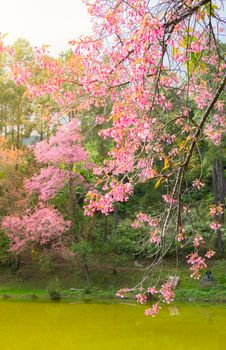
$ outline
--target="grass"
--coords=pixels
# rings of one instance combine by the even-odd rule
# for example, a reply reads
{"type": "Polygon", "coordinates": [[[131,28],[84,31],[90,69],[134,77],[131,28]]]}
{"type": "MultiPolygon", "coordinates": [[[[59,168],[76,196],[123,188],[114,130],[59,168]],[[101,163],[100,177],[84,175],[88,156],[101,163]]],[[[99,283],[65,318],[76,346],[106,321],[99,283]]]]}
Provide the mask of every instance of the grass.
{"type": "MultiPolygon", "coordinates": [[[[62,265],[53,271],[41,271],[31,265],[29,269],[22,269],[17,273],[2,268],[0,271],[0,298],[14,300],[39,300],[41,301],[48,300],[47,288],[53,277],[58,279],[61,291],[62,301],[69,302],[89,302],[93,301],[108,302],[118,302],[114,292],[123,287],[132,287],[138,283],[142,278],[144,272],[142,268],[136,268],[132,262],[123,263],[125,264],[117,267],[115,272],[110,265],[104,267],[92,262],[90,264],[90,285],[88,286],[83,274],[79,269],[66,268],[62,265]]],[[[217,261],[212,261],[210,267],[214,280],[214,284],[200,289],[199,282],[190,278],[189,270],[187,265],[181,266],[176,271],[173,262],[169,261],[164,262],[158,271],[156,271],[148,281],[144,283],[144,287],[155,284],[158,279],[160,283],[165,281],[171,275],[178,275],[180,278],[180,282],[175,295],[178,300],[196,301],[226,302],[226,260],[221,260],[217,261]]],[[[129,302],[133,299],[129,298],[129,302]]]]}

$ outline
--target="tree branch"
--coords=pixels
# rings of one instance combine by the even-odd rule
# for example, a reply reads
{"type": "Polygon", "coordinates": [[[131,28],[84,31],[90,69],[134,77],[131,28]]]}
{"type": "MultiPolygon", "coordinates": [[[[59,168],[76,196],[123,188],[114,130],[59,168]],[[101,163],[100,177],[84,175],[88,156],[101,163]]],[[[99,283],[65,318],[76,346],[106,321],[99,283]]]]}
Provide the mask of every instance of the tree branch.
{"type": "Polygon", "coordinates": [[[205,123],[210,113],[214,107],[215,104],[224,88],[226,84],[226,76],[225,76],[213,99],[210,104],[203,116],[198,126],[194,136],[190,147],[184,162],[183,161],[182,167],[186,167],[188,164],[190,160],[195,146],[205,123]]]}

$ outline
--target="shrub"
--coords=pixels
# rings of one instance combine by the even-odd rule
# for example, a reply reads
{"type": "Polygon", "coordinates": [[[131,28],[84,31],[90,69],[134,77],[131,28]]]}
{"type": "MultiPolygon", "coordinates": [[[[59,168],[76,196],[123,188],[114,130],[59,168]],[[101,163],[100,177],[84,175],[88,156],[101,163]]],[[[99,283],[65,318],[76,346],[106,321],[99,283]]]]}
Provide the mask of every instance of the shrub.
{"type": "Polygon", "coordinates": [[[57,301],[61,300],[61,291],[59,281],[56,277],[53,281],[51,281],[47,287],[47,291],[49,296],[52,301],[57,301]]]}

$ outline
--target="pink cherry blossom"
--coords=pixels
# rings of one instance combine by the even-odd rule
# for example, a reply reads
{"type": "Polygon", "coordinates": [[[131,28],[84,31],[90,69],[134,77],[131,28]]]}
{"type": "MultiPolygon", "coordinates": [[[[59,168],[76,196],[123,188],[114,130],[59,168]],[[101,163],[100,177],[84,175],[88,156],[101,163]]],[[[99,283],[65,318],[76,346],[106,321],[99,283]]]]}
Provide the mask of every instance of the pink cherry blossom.
{"type": "Polygon", "coordinates": [[[210,258],[214,256],[215,255],[215,251],[211,250],[210,250],[206,252],[205,256],[208,258],[210,258]]]}
{"type": "Polygon", "coordinates": [[[174,300],[175,296],[172,285],[170,282],[165,282],[167,283],[163,284],[160,290],[161,295],[162,293],[163,298],[163,302],[166,302],[168,304],[174,300]]]}
{"type": "Polygon", "coordinates": [[[49,206],[41,206],[36,208],[33,212],[29,213],[22,217],[16,216],[15,217],[11,216],[5,217],[3,220],[2,226],[9,238],[10,242],[10,250],[16,252],[23,250],[26,246],[31,245],[42,247],[49,246],[63,246],[62,242],[64,233],[68,231],[70,227],[70,221],[65,221],[61,213],[60,213],[55,209],[49,206]]]}
{"type": "Polygon", "coordinates": [[[164,195],[162,196],[165,202],[168,203],[177,204],[177,200],[173,198],[169,195],[164,195]]]}
{"type": "Polygon", "coordinates": [[[221,227],[222,225],[216,222],[214,222],[210,224],[210,228],[214,230],[214,231],[218,231],[221,227]]]}
{"type": "Polygon", "coordinates": [[[200,246],[200,243],[203,244],[205,243],[204,239],[201,235],[197,234],[194,238],[193,243],[194,247],[197,248],[200,246]]]}
{"type": "Polygon", "coordinates": [[[159,303],[156,303],[152,305],[152,307],[145,310],[145,314],[146,316],[150,316],[154,317],[158,314],[159,310],[159,303]]]}
{"type": "Polygon", "coordinates": [[[201,271],[207,268],[207,266],[204,258],[198,255],[198,253],[192,253],[187,256],[187,263],[191,265],[190,269],[192,272],[191,277],[195,279],[199,279],[201,276],[200,271],[201,271]]]}
{"type": "Polygon", "coordinates": [[[143,294],[140,293],[135,296],[138,303],[142,304],[146,303],[147,299],[147,296],[143,294]]]}
{"type": "Polygon", "coordinates": [[[127,293],[131,291],[131,289],[126,287],[124,288],[123,288],[117,291],[116,294],[117,297],[124,298],[126,294],[127,293]]]}
{"type": "Polygon", "coordinates": [[[197,180],[193,181],[192,185],[194,186],[192,187],[196,187],[199,191],[200,189],[200,188],[205,186],[204,182],[203,184],[199,179],[195,179],[197,180]]]}
{"type": "Polygon", "coordinates": [[[154,287],[149,287],[147,290],[148,293],[153,294],[151,295],[158,294],[159,293],[157,289],[154,287]]]}

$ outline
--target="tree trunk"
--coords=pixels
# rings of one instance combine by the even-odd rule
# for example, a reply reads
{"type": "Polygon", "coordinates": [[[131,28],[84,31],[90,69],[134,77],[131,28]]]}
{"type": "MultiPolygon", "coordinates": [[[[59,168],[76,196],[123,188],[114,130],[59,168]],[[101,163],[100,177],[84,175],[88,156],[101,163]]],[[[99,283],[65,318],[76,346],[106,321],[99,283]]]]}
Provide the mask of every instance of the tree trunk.
{"type": "Polygon", "coordinates": [[[20,268],[21,262],[21,258],[19,254],[14,257],[13,258],[11,262],[11,266],[13,270],[14,271],[18,271],[20,268]]]}
{"type": "MultiPolygon", "coordinates": [[[[223,213],[215,216],[215,221],[220,224],[224,224],[224,210],[225,206],[226,184],[226,180],[224,174],[224,169],[223,160],[219,159],[214,161],[213,166],[213,184],[214,204],[217,206],[221,205],[223,209],[223,213]]],[[[224,244],[222,238],[222,233],[220,229],[216,231],[216,252],[219,257],[222,257],[224,253],[224,244]]]]}
{"type": "Polygon", "coordinates": [[[16,137],[16,148],[19,149],[20,147],[20,125],[17,126],[16,137]]]}
{"type": "Polygon", "coordinates": [[[74,237],[76,240],[81,236],[82,232],[82,226],[80,214],[80,210],[75,191],[75,181],[74,181],[72,168],[71,167],[70,172],[68,186],[69,184],[69,189],[68,196],[69,194],[68,203],[68,210],[70,218],[72,224],[71,227],[71,233],[74,237]]]}
{"type": "Polygon", "coordinates": [[[114,229],[116,230],[118,226],[119,222],[118,208],[116,206],[114,209],[114,229]]]}
{"type": "Polygon", "coordinates": [[[86,259],[86,255],[85,253],[82,257],[83,261],[83,269],[85,274],[87,285],[88,288],[90,286],[90,282],[89,271],[86,259]]]}
{"type": "Polygon", "coordinates": [[[109,227],[108,216],[104,216],[104,238],[103,236],[104,241],[107,241],[109,234],[109,227]]]}

